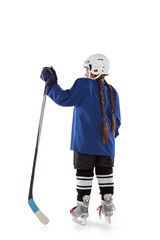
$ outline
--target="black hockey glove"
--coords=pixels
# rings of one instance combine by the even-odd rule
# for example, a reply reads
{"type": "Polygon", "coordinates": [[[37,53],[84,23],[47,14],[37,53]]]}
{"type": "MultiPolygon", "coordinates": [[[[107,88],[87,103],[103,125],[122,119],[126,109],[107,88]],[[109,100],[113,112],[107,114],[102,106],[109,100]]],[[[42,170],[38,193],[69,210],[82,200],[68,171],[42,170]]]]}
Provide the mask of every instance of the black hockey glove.
{"type": "Polygon", "coordinates": [[[57,78],[58,80],[55,70],[54,71],[53,67],[44,67],[41,73],[40,78],[45,81],[46,87],[47,88],[51,86],[56,83],[57,83],[57,78]]]}

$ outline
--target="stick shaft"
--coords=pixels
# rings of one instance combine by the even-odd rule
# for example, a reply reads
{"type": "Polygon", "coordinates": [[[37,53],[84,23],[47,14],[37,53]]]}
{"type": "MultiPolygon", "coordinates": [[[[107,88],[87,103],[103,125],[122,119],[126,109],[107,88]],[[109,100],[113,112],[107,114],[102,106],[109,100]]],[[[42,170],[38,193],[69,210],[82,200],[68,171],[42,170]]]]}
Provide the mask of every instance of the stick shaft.
{"type": "Polygon", "coordinates": [[[33,198],[33,187],[35,172],[36,162],[37,158],[38,150],[40,139],[42,127],[44,113],[46,101],[46,88],[45,86],[43,97],[42,105],[41,110],[39,123],[37,137],[35,150],[33,164],[31,178],[29,192],[28,200],[29,199],[33,198]]]}

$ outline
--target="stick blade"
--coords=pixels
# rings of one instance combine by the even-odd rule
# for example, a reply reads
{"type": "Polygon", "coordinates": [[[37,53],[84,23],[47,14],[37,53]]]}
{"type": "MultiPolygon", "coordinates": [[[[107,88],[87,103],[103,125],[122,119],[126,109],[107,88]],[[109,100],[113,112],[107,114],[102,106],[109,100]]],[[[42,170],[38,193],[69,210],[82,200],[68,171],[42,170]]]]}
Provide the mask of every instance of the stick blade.
{"type": "Polygon", "coordinates": [[[45,225],[49,223],[49,220],[39,209],[35,214],[40,221],[41,223],[45,225]]]}
{"type": "Polygon", "coordinates": [[[33,198],[29,199],[28,198],[28,203],[32,210],[40,221],[41,223],[45,225],[48,224],[49,220],[40,210],[35,203],[33,199],[33,198]]]}

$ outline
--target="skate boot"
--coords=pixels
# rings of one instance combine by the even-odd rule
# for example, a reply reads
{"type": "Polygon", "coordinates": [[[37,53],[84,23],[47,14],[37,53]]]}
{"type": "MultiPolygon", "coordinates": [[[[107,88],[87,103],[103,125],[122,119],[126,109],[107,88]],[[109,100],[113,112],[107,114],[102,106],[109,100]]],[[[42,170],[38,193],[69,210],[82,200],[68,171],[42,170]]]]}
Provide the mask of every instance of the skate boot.
{"type": "Polygon", "coordinates": [[[88,209],[90,197],[89,195],[85,195],[83,198],[83,203],[82,201],[78,201],[77,204],[78,205],[70,210],[71,217],[72,215],[72,220],[76,222],[77,223],[84,225],[86,224],[86,219],[89,215],[88,213],[88,209]]]}
{"type": "Polygon", "coordinates": [[[111,217],[113,214],[113,210],[114,212],[115,208],[113,204],[112,194],[105,194],[104,196],[104,200],[102,200],[102,205],[97,208],[98,211],[99,209],[99,216],[101,219],[101,212],[102,212],[110,225],[111,221],[111,217]]]}

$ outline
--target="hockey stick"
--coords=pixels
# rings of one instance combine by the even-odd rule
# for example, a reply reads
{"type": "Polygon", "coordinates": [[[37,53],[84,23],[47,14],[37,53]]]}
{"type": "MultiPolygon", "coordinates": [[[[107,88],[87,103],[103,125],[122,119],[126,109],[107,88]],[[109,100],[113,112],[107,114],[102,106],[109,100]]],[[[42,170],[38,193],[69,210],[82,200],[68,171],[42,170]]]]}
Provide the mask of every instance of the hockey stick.
{"type": "Polygon", "coordinates": [[[33,185],[35,172],[36,162],[38,151],[38,149],[40,138],[42,126],[44,112],[46,100],[46,87],[45,87],[43,96],[43,100],[42,104],[40,117],[38,131],[36,144],[34,158],[32,171],[30,184],[28,200],[28,203],[32,210],[41,222],[41,223],[45,225],[48,224],[49,220],[40,210],[35,203],[33,197],[33,185]]]}

